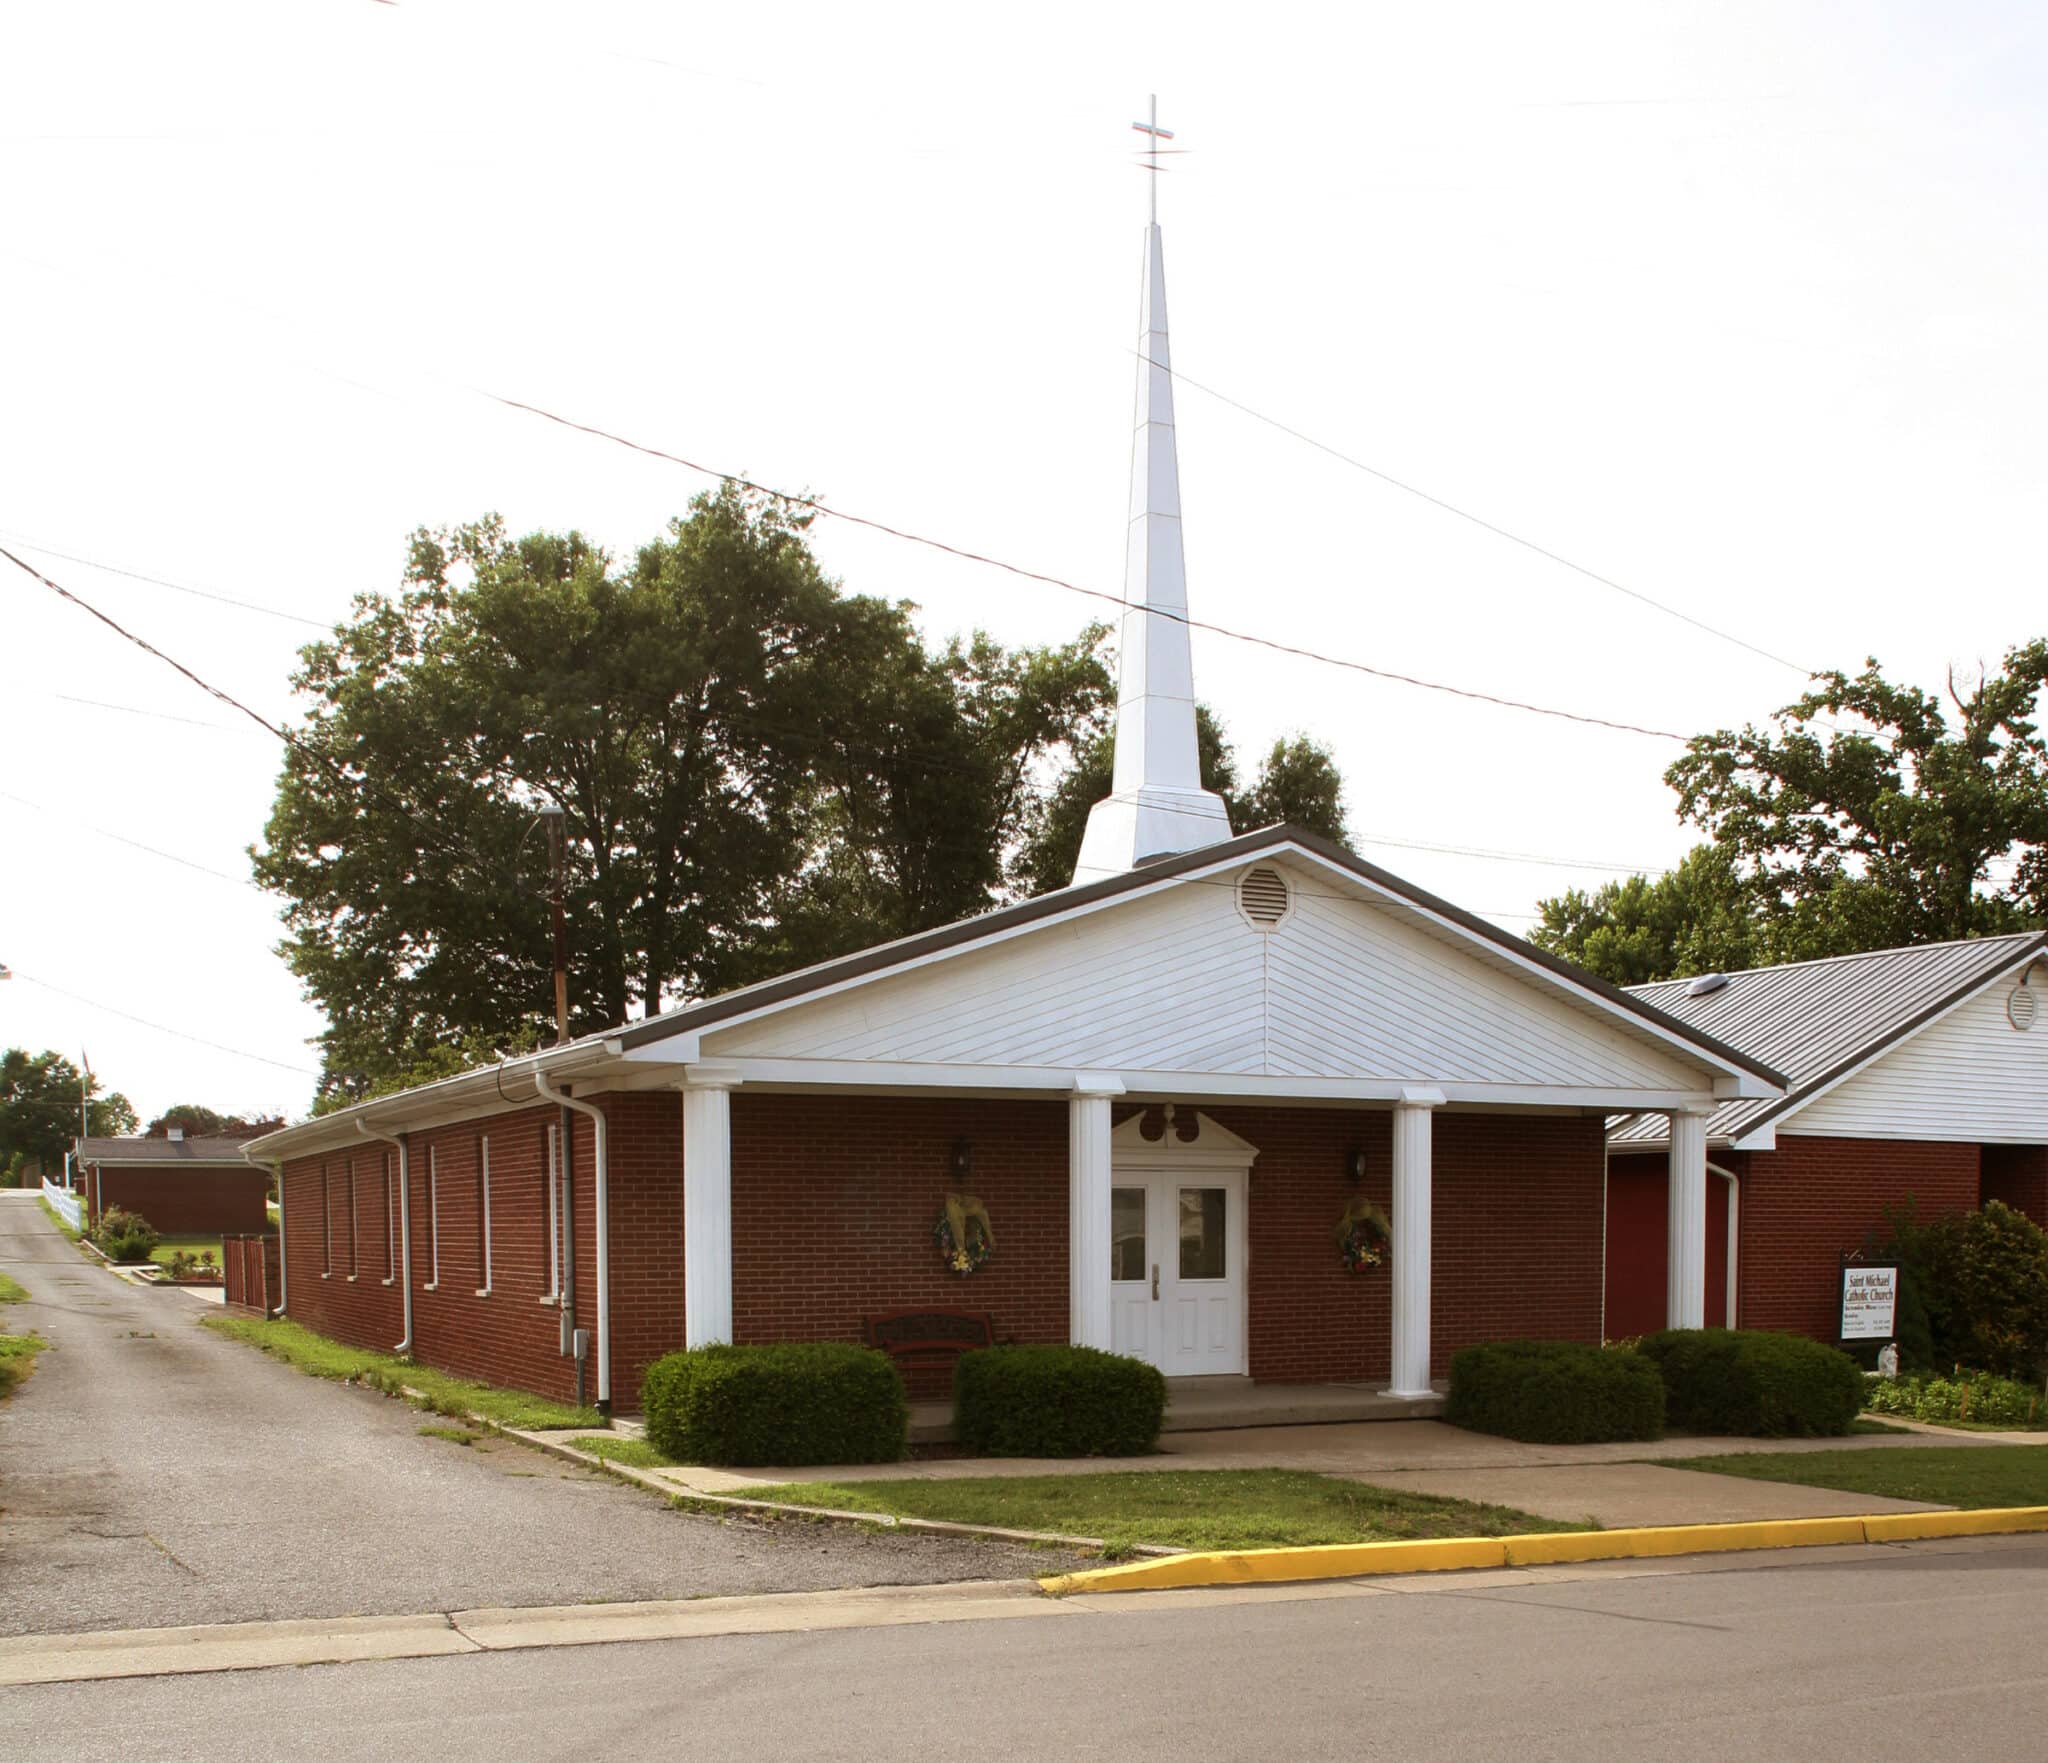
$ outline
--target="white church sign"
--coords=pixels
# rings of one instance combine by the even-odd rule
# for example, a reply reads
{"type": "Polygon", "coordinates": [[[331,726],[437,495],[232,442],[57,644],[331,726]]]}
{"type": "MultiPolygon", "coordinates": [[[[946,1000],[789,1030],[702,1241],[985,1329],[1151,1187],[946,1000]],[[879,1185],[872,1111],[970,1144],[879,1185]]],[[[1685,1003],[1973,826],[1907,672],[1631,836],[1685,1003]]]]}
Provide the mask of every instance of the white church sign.
{"type": "Polygon", "coordinates": [[[1842,1268],[1840,1339],[1844,1341],[1889,1340],[1895,1336],[1899,1268],[1895,1265],[1846,1262],[1842,1268]]]}

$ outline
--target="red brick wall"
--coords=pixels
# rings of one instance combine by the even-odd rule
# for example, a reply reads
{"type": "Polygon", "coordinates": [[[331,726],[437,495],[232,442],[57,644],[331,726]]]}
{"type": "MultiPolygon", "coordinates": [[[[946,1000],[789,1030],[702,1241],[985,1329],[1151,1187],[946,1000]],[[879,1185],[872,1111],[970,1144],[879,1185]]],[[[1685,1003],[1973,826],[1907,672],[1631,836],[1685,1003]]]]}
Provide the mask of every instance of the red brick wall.
{"type": "MultiPolygon", "coordinates": [[[[545,1136],[557,1113],[546,1105],[416,1133],[409,1139],[415,1358],[463,1376],[567,1399],[575,1392],[575,1362],[560,1353],[559,1309],[542,1301],[550,1283],[545,1136]],[[483,1296],[478,1146],[489,1141],[491,1289],[483,1296]]],[[[637,1410],[640,1378],[650,1360],[680,1345],[682,1335],[680,1097],[671,1091],[597,1097],[608,1118],[613,1397],[620,1412],[637,1410]]],[[[385,1177],[397,1187],[396,1148],[367,1140],[362,1149],[288,1162],[284,1172],[289,1315],[321,1333],[378,1351],[391,1351],[403,1334],[402,1294],[388,1273],[396,1254],[387,1220],[385,1177]],[[331,1240],[331,1271],[323,1279],[322,1170],[331,1240]],[[356,1182],[355,1232],[350,1234],[348,1179],[352,1163],[356,1182]]],[[[578,1113],[574,1127],[577,1318],[593,1331],[585,1398],[596,1400],[596,1257],[592,1126],[578,1113]]]]}
{"type": "MultiPolygon", "coordinates": [[[[1068,1104],[1059,1099],[1010,1101],[749,1095],[741,1089],[732,1098],[735,1337],[738,1341],[858,1340],[863,1314],[921,1306],[990,1312],[999,1338],[1060,1343],[1068,1339],[1068,1104]],[[946,1271],[930,1235],[946,1194],[959,1187],[983,1199],[996,1235],[996,1251],[979,1273],[964,1279],[946,1271]],[[972,1141],[973,1171],[963,1182],[950,1174],[950,1149],[959,1137],[972,1141]]],[[[950,1372],[925,1370],[912,1384],[919,1391],[947,1387],[950,1372]]]]}
{"type": "Polygon", "coordinates": [[[104,1209],[123,1208],[138,1213],[163,1235],[184,1235],[261,1231],[267,1227],[268,1172],[260,1167],[212,1168],[178,1165],[98,1166],[98,1179],[88,1196],[94,1221],[104,1209]]]}
{"type": "Polygon", "coordinates": [[[2035,1223],[2048,1228],[2048,1146],[1987,1145],[1982,1147],[1981,1200],[1985,1202],[1995,1199],[2025,1214],[2035,1223]]]}
{"type": "MultiPolygon", "coordinates": [[[[1459,1347],[1506,1338],[1599,1339],[1603,1130],[1596,1119],[1439,1113],[1433,1120],[1432,1370],[1440,1376],[1459,1347]]],[[[1334,1227],[1352,1193],[1344,1172],[1347,1150],[1358,1145],[1367,1153],[1366,1195],[1390,1208],[1392,1116],[1387,1112],[1218,1108],[1205,1111],[1260,1149],[1250,1182],[1248,1279],[1251,1371],[1255,1379],[1279,1381],[1376,1381],[1390,1375],[1390,1274],[1384,1269],[1362,1276],[1345,1271],[1335,1251],[1334,1227]]]]}
{"type": "Polygon", "coordinates": [[[1980,1201],[1980,1149],[1974,1144],[1852,1139],[1780,1134],[1776,1150],[1719,1157],[1741,1176],[1738,1320],[1743,1327],[1789,1330],[1832,1342],[1839,1328],[1839,1257],[1862,1247],[1867,1232],[1882,1225],[1885,1211],[1911,1198],[1921,1218],[1971,1209],[1980,1201]]]}

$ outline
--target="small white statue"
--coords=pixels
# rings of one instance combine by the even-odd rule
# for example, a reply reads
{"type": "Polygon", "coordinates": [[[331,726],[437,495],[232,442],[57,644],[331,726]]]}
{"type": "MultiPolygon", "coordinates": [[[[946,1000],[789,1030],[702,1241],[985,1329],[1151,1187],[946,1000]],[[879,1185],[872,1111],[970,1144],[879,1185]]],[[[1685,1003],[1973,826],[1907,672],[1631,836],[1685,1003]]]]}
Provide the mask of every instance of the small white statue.
{"type": "Polygon", "coordinates": [[[1877,1366],[1879,1375],[1887,1380],[1896,1380],[1899,1369],[1899,1356],[1896,1341],[1885,1344],[1878,1356],[1877,1366]]]}

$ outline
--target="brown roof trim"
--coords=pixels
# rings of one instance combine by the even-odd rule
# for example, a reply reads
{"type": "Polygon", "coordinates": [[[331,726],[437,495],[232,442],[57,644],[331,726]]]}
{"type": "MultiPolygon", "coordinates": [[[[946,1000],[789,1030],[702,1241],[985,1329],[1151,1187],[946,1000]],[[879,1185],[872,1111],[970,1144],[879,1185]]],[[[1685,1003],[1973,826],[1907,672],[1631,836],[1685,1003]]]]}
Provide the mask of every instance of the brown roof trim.
{"type": "Polygon", "coordinates": [[[1782,1087],[1790,1080],[1773,1068],[1642,1000],[1359,857],[1331,841],[1282,822],[1220,843],[1160,859],[1127,873],[1041,895],[1018,904],[802,970],[634,1024],[604,1037],[628,1050],[926,957],[983,941],[996,934],[1114,898],[1193,871],[1227,863],[1291,844],[1551,973],[1622,1012],[1652,1024],[1725,1062],[1782,1087]]]}

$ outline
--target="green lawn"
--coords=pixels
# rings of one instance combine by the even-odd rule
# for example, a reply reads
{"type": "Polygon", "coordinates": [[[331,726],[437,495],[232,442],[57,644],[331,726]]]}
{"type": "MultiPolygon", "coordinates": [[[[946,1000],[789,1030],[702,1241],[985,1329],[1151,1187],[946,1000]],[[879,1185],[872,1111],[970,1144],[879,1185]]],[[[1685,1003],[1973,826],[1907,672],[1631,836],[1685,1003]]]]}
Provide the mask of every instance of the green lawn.
{"type": "Polygon", "coordinates": [[[75,1244],[80,1240],[81,1232],[73,1227],[57,1210],[46,1196],[40,1196],[38,1202],[44,1212],[66,1238],[75,1244]]]}
{"type": "MultiPolygon", "coordinates": [[[[47,1343],[34,1333],[14,1334],[0,1328],[0,1400],[4,1400],[31,1369],[34,1356],[47,1347],[47,1343]]],[[[0,1304],[24,1302],[30,1293],[8,1275],[0,1272],[0,1304]]]]}
{"type": "Polygon", "coordinates": [[[214,1235],[165,1236],[149,1258],[159,1265],[168,1266],[174,1255],[182,1251],[191,1254],[196,1259],[201,1252],[211,1252],[214,1266],[217,1271],[222,1261],[222,1237],[214,1235]]]}
{"type": "Polygon", "coordinates": [[[419,1403],[445,1415],[479,1414],[503,1426],[535,1431],[603,1425],[595,1410],[556,1403],[528,1393],[472,1382],[386,1354],[337,1343],[289,1320],[219,1315],[203,1317],[203,1325],[227,1336],[249,1343],[309,1374],[334,1380],[359,1382],[395,1396],[407,1387],[420,1392],[419,1403]]]}
{"type": "Polygon", "coordinates": [[[748,1498],[1100,1538],[1118,1553],[1135,1544],[1230,1549],[1584,1530],[1598,1526],[1547,1521],[1509,1508],[1397,1491],[1304,1471],[1240,1470],[1108,1472],[1070,1475],[982,1477],[944,1480],[893,1479],[844,1484],[792,1482],[748,1490],[748,1498]]]}
{"type": "Polygon", "coordinates": [[[1795,1453],[1752,1453],[1665,1461],[1667,1466],[1971,1508],[2048,1505],[2048,1446],[2011,1446],[1899,1448],[1795,1453]]]}

